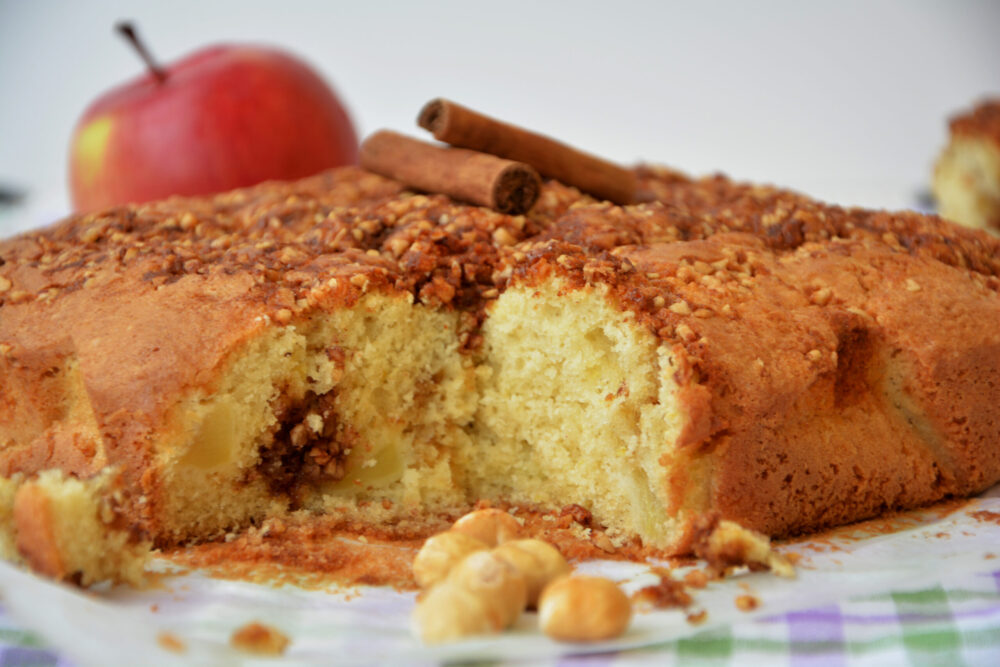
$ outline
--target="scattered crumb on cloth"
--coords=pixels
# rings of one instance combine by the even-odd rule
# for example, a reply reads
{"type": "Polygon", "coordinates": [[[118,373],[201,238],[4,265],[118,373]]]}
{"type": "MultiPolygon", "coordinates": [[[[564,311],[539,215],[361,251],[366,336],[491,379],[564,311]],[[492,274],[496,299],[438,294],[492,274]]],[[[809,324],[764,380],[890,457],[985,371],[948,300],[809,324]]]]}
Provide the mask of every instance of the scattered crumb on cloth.
{"type": "Polygon", "coordinates": [[[271,655],[275,656],[283,654],[290,643],[289,638],[280,631],[270,626],[256,622],[251,622],[239,628],[233,633],[230,642],[233,647],[246,652],[262,655],[271,655]]]}

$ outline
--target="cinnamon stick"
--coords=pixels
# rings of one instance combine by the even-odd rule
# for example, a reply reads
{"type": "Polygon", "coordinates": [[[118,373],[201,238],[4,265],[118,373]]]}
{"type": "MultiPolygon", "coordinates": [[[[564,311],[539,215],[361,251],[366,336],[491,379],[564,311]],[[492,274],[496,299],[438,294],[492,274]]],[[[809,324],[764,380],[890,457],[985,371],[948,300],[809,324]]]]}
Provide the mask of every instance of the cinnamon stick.
{"type": "Polygon", "coordinates": [[[424,106],[418,117],[418,124],[429,131],[440,141],[455,146],[484,152],[529,164],[537,169],[543,176],[555,179],[598,197],[619,204],[628,204],[634,202],[637,183],[636,175],[629,169],[583,152],[550,138],[491,118],[448,100],[439,98],[431,101],[424,106]]]}
{"type": "Polygon", "coordinates": [[[527,212],[540,195],[541,182],[538,173],[528,165],[479,152],[457,148],[440,147],[387,130],[381,130],[369,136],[360,146],[360,164],[365,169],[397,180],[410,187],[428,192],[445,194],[457,199],[492,208],[501,212],[516,215],[527,212]]]}

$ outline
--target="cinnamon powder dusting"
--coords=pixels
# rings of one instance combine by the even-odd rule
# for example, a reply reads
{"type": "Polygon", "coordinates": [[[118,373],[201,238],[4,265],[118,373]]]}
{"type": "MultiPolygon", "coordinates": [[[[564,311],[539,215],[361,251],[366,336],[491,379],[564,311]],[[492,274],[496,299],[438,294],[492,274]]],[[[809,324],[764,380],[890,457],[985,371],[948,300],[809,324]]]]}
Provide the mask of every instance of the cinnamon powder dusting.
{"type": "Polygon", "coordinates": [[[204,569],[217,578],[272,584],[292,584],[305,588],[318,589],[341,585],[384,585],[406,590],[416,588],[411,571],[412,561],[427,531],[396,526],[381,530],[362,529],[326,518],[313,518],[305,522],[275,528],[273,521],[260,528],[252,528],[230,541],[218,541],[175,550],[165,554],[175,563],[185,567],[204,569]]]}
{"type": "Polygon", "coordinates": [[[577,505],[568,505],[560,510],[545,511],[535,508],[480,501],[472,509],[494,507],[510,511],[522,524],[524,534],[546,541],[555,546],[570,562],[590,559],[625,560],[640,562],[650,558],[668,558],[669,552],[643,545],[640,539],[634,538],[622,541],[613,540],[587,510],[577,505]]]}
{"type": "Polygon", "coordinates": [[[995,512],[987,510],[979,510],[968,515],[980,522],[992,522],[1000,525],[1000,512],[995,512]]]}
{"type": "MultiPolygon", "coordinates": [[[[308,516],[294,519],[273,519],[229,539],[169,550],[163,554],[180,567],[205,570],[217,578],[278,585],[286,583],[313,589],[341,586],[372,585],[391,586],[401,590],[415,590],[417,586],[412,576],[412,561],[427,537],[447,530],[457,516],[423,520],[419,523],[404,523],[376,528],[353,523],[334,516],[308,516]]],[[[637,538],[616,544],[588,514],[570,509],[547,511],[519,507],[511,512],[521,522],[524,534],[552,543],[570,562],[596,558],[638,561],[665,556],[661,551],[644,546],[637,538]]],[[[511,511],[510,506],[478,502],[473,509],[493,507],[511,511]]]]}
{"type": "Polygon", "coordinates": [[[786,540],[785,544],[796,545],[814,552],[844,551],[836,542],[855,542],[918,527],[945,518],[967,506],[971,500],[962,498],[941,501],[932,505],[916,510],[889,512],[882,516],[786,540]]]}

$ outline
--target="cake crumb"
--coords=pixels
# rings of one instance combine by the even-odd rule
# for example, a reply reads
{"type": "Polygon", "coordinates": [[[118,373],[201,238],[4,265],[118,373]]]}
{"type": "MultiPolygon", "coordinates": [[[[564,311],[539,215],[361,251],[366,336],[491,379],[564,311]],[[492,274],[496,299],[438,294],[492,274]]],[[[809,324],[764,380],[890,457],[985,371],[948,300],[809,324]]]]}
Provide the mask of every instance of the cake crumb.
{"type": "Polygon", "coordinates": [[[795,578],[795,571],[791,562],[773,549],[767,536],[752,530],[747,529],[732,521],[721,519],[716,515],[709,515],[702,518],[696,528],[696,535],[693,547],[696,555],[707,560],[711,573],[723,577],[735,568],[746,565],[752,570],[770,569],[777,576],[795,578]]]}
{"type": "Polygon", "coordinates": [[[740,595],[735,598],[735,606],[742,611],[747,612],[754,610],[760,606],[760,602],[758,598],[752,595],[744,594],[745,595],[740,595]]]}
{"type": "Polygon", "coordinates": [[[971,512],[969,516],[981,522],[991,522],[1000,524],[1000,512],[995,512],[987,510],[979,510],[981,511],[971,512]]]}
{"type": "Polygon", "coordinates": [[[288,637],[273,627],[256,622],[251,622],[237,629],[233,634],[230,640],[232,646],[240,650],[261,655],[268,655],[277,656],[283,654],[290,642],[288,637]]]}
{"type": "Polygon", "coordinates": [[[661,574],[658,583],[641,588],[632,595],[633,602],[639,605],[659,609],[689,606],[694,600],[686,590],[683,582],[671,578],[669,574],[661,574]]]}
{"type": "Polygon", "coordinates": [[[698,569],[688,572],[684,577],[684,581],[687,586],[695,588],[705,588],[709,580],[709,576],[705,571],[698,569]]]}
{"type": "Polygon", "coordinates": [[[580,525],[586,527],[591,527],[593,518],[589,510],[577,504],[569,504],[562,508],[559,516],[567,516],[580,525]]]}
{"type": "Polygon", "coordinates": [[[183,640],[182,640],[174,634],[170,632],[162,631],[157,636],[157,643],[164,649],[176,653],[185,653],[187,647],[183,640]]]}
{"type": "Polygon", "coordinates": [[[703,623],[707,620],[708,614],[707,610],[703,609],[696,612],[687,613],[686,618],[687,622],[692,625],[699,625],[703,623]]]}
{"type": "Polygon", "coordinates": [[[616,549],[610,538],[604,532],[591,532],[591,540],[594,546],[607,553],[612,554],[616,552],[616,549]]]}

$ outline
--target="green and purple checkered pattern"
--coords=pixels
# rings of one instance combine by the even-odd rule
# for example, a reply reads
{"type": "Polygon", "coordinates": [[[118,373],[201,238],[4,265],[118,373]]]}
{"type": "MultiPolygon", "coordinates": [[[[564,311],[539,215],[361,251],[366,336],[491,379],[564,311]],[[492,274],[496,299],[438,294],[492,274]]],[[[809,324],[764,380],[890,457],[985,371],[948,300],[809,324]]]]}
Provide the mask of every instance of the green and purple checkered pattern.
{"type": "MultiPolygon", "coordinates": [[[[528,664],[591,667],[610,665],[717,665],[754,663],[806,667],[864,664],[877,665],[1000,665],[1000,570],[990,574],[977,574],[951,580],[947,587],[938,586],[918,591],[886,593],[740,623],[699,633],[685,639],[619,653],[571,657],[528,664]]],[[[0,615],[0,667],[19,665],[72,665],[72,661],[46,648],[36,634],[13,627],[7,617],[0,615]]]]}
{"type": "Polygon", "coordinates": [[[785,664],[801,667],[848,665],[1000,665],[1000,571],[970,576],[944,588],[940,586],[919,591],[888,593],[794,612],[705,632],[686,639],[619,654],[562,659],[558,664],[591,667],[602,665],[660,665],[681,664],[712,665],[757,663],[770,665],[785,664]]]}
{"type": "Polygon", "coordinates": [[[24,667],[33,666],[46,667],[60,665],[68,666],[74,664],[69,660],[61,657],[54,652],[46,648],[42,640],[30,631],[22,630],[12,625],[10,620],[0,610],[0,667],[24,667]]]}

